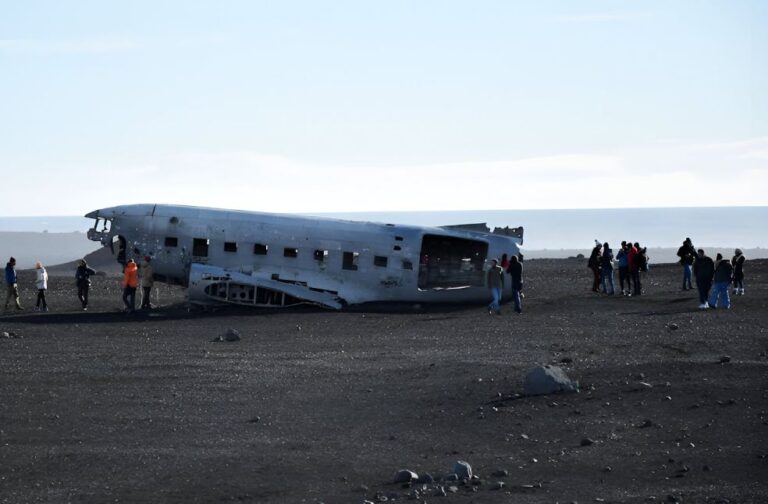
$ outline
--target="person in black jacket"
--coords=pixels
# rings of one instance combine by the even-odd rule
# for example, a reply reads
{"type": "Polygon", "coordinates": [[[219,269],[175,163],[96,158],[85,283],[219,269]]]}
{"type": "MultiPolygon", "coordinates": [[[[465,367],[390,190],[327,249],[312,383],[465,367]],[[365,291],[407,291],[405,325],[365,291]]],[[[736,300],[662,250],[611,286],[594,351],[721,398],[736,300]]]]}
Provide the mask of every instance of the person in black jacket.
{"type": "Polygon", "coordinates": [[[733,267],[729,261],[722,259],[722,255],[718,254],[718,261],[716,261],[715,269],[713,279],[713,285],[711,294],[708,303],[711,308],[716,308],[718,300],[722,298],[722,307],[729,310],[731,306],[729,294],[729,287],[733,277],[733,267]]]}
{"type": "Polygon", "coordinates": [[[714,261],[710,257],[706,255],[703,249],[699,249],[697,258],[693,266],[693,270],[696,280],[697,288],[699,293],[700,309],[705,309],[709,308],[708,299],[715,269],[714,261]]]}
{"type": "Polygon", "coordinates": [[[511,255],[508,271],[511,277],[512,295],[516,313],[522,313],[521,294],[523,283],[522,274],[523,270],[523,266],[516,255],[511,255]]]}
{"type": "Polygon", "coordinates": [[[593,275],[593,279],[592,292],[599,292],[600,281],[601,265],[601,246],[599,242],[595,239],[596,245],[592,250],[591,254],[588,260],[588,268],[592,271],[593,275]]]}
{"type": "Polygon", "coordinates": [[[745,257],[740,249],[737,248],[731,262],[734,269],[733,278],[733,286],[734,284],[733,294],[738,295],[744,295],[743,278],[744,280],[743,266],[745,261],[745,257]]]}
{"type": "Polygon", "coordinates": [[[696,251],[690,238],[686,238],[682,246],[677,250],[677,255],[680,259],[680,263],[683,267],[683,282],[682,289],[685,290],[692,289],[691,277],[692,275],[692,266],[694,263],[696,255],[696,251]]]}
{"type": "Polygon", "coordinates": [[[78,297],[82,305],[82,310],[87,312],[88,306],[88,294],[91,283],[90,280],[90,276],[95,275],[95,271],[87,266],[85,259],[80,260],[80,261],[77,269],[75,275],[78,292],[78,297]]]}
{"type": "Polygon", "coordinates": [[[615,291],[613,273],[613,260],[614,258],[613,253],[607,241],[603,246],[600,263],[601,263],[601,284],[602,292],[613,296],[615,291]],[[610,286],[610,293],[608,290],[608,286],[610,286]]]}

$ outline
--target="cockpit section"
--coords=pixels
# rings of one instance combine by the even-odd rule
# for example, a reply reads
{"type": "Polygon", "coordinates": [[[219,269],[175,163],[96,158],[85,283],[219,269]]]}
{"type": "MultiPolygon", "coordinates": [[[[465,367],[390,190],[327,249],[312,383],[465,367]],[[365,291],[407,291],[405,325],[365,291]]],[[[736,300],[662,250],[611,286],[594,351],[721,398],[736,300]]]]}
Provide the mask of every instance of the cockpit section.
{"type": "Polygon", "coordinates": [[[112,223],[110,219],[98,217],[94,217],[95,221],[94,226],[88,230],[87,234],[88,240],[97,241],[105,245],[109,245],[111,227],[112,223]]]}

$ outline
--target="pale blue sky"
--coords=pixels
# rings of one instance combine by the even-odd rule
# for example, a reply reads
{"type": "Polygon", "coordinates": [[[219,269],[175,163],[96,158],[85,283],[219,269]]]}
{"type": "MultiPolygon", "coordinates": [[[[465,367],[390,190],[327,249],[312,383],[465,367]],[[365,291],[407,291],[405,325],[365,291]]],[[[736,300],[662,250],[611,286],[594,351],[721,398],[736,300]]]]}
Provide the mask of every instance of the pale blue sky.
{"type": "Polygon", "coordinates": [[[89,2],[0,2],[0,170],[4,179],[0,215],[82,214],[94,208],[132,202],[164,202],[278,211],[446,210],[451,209],[768,204],[768,1],[363,1],[89,2]],[[728,177],[731,188],[723,190],[723,177],[728,177]]]}

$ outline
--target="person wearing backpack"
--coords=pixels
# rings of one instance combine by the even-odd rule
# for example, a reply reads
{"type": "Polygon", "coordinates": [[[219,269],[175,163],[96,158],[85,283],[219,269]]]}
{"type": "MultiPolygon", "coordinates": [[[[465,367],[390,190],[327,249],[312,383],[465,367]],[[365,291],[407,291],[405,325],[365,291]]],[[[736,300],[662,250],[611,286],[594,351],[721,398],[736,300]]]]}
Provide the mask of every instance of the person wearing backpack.
{"type": "Polygon", "coordinates": [[[601,259],[601,247],[598,241],[595,240],[596,244],[592,251],[588,261],[587,267],[593,272],[593,277],[592,292],[599,292],[600,281],[601,259]]]}
{"type": "Polygon", "coordinates": [[[731,307],[729,292],[729,287],[733,278],[733,267],[729,261],[723,259],[721,254],[718,254],[716,265],[713,278],[713,285],[711,294],[708,303],[710,308],[716,309],[718,300],[722,300],[721,308],[730,309],[731,307]]]}
{"type": "Polygon", "coordinates": [[[621,289],[621,294],[624,296],[629,295],[631,291],[628,263],[628,249],[626,241],[621,241],[621,249],[617,252],[616,257],[619,273],[619,281],[621,289]],[[626,284],[626,290],[625,287],[625,282],[626,284]]]}
{"type": "Polygon", "coordinates": [[[694,275],[696,279],[697,288],[699,292],[699,300],[700,302],[699,309],[705,309],[709,308],[708,300],[715,269],[715,264],[711,257],[707,256],[703,249],[699,249],[697,258],[693,266],[694,275]]]}
{"type": "Polygon", "coordinates": [[[733,294],[738,295],[744,295],[744,288],[743,283],[744,275],[743,268],[745,261],[745,257],[740,249],[737,248],[731,262],[734,270],[733,275],[733,294]]]}

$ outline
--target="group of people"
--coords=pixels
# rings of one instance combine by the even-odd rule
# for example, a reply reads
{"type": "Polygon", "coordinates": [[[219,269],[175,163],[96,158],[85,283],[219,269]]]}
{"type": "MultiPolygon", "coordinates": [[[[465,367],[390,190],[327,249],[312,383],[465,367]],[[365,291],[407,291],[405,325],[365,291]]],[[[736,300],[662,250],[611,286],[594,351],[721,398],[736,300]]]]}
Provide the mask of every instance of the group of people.
{"type": "Polygon", "coordinates": [[[501,260],[493,259],[491,262],[491,266],[487,272],[486,283],[491,292],[492,300],[488,307],[489,314],[501,314],[501,310],[500,306],[505,279],[505,274],[510,275],[511,286],[515,312],[519,314],[522,313],[522,300],[523,296],[522,292],[523,280],[522,275],[523,269],[522,260],[522,256],[511,254],[510,256],[503,254],[501,260]]]}
{"type": "Polygon", "coordinates": [[[696,249],[690,238],[686,238],[682,245],[678,250],[677,255],[680,259],[679,263],[683,266],[683,277],[682,290],[692,290],[692,277],[695,277],[699,298],[699,309],[705,309],[721,307],[730,310],[731,304],[729,289],[732,283],[734,295],[744,295],[744,264],[746,259],[741,249],[735,249],[734,255],[730,261],[724,258],[719,252],[714,260],[707,255],[703,249],[696,249]]]}
{"type": "Polygon", "coordinates": [[[614,266],[618,267],[621,292],[622,296],[638,296],[642,294],[641,273],[649,271],[649,260],[646,247],[641,247],[638,242],[622,241],[619,251],[615,255],[608,242],[601,244],[596,240],[586,266],[593,272],[592,292],[615,295],[614,272],[614,266]]]}
{"type": "MultiPolygon", "coordinates": [[[[140,269],[132,258],[124,266],[122,285],[123,289],[123,300],[127,312],[132,313],[136,311],[135,305],[137,287],[142,286],[142,296],[140,309],[151,310],[151,292],[154,282],[150,256],[146,256],[140,269]]],[[[80,259],[75,274],[75,280],[78,298],[84,311],[88,311],[88,300],[91,283],[91,276],[95,275],[96,271],[89,267],[85,259],[80,259]]],[[[15,258],[11,256],[5,267],[5,280],[7,292],[4,310],[8,311],[9,303],[13,303],[17,311],[24,310],[20,300],[15,258]]],[[[36,276],[35,286],[37,290],[37,301],[35,310],[45,312],[49,310],[46,298],[46,292],[48,288],[48,274],[42,263],[38,261],[35,266],[36,276]]]]}

